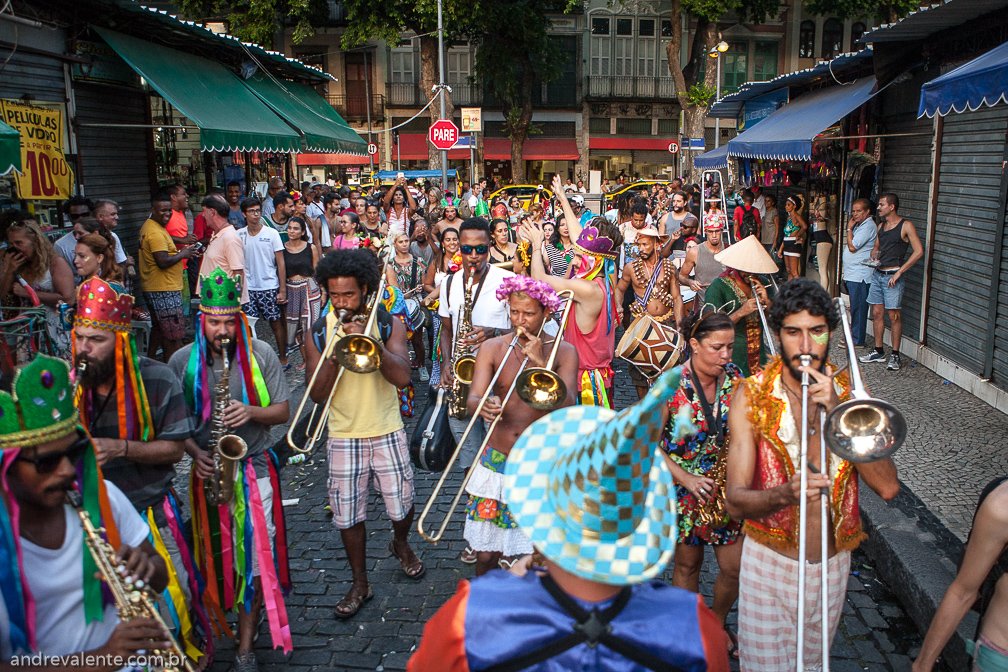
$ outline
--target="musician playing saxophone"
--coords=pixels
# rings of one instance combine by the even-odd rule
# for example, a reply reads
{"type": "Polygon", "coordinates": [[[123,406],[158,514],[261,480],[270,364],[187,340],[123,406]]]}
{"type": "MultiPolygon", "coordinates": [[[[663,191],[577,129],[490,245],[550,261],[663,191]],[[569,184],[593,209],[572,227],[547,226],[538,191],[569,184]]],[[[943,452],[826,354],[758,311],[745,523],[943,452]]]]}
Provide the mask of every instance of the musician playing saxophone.
{"type": "Polygon", "coordinates": [[[378,370],[360,374],[346,369],[336,385],[341,366],[335,356],[322,361],[327,342],[352,334],[362,334],[370,316],[369,301],[375,302],[382,275],[376,255],[364,249],[337,250],[325,255],[316,268],[316,278],[328,294],[330,304],[313,326],[306,342],[306,381],[310,382],[317,366],[320,370],[309,395],[319,405],[330,401],[328,420],[329,441],[327,445],[329,501],[334,525],[340,534],[351,567],[352,586],[335,607],[334,617],[345,620],[355,615],[375,594],[368,580],[365,525],[370,482],[374,479],[382,496],[393,528],[393,541],[388,544],[408,579],[419,580],[426,570],[407,540],[412,525],[414,487],[407,440],[397,398],[397,388],[406,386],[411,378],[405,326],[379,303],[370,335],[378,344],[380,363],[378,370]]]}
{"type": "MultiPolygon", "coordinates": [[[[697,592],[706,546],[713,548],[719,571],[714,584],[712,609],[723,625],[738,595],[738,576],[741,551],[741,522],[729,519],[724,510],[724,469],[729,446],[727,418],[734,388],[741,375],[738,369],[731,361],[735,327],[727,315],[709,309],[689,314],[682,323],[683,335],[687,337],[688,359],[684,362],[678,390],[668,402],[669,419],[662,437],[665,460],[676,484],[678,537],[674,555],[673,585],[697,592]],[[678,441],[674,441],[676,416],[685,407],[696,430],[678,441]]],[[[734,634],[725,626],[733,656],[737,647],[734,634]]]]}
{"type": "Polygon", "coordinates": [[[107,672],[121,668],[140,652],[169,648],[168,636],[154,619],[142,618],[121,622],[113,603],[104,601],[100,584],[84,544],[80,518],[66,502],[67,490],[78,489],[96,524],[103,526],[126,575],[161,591],[169,581],[165,563],[147,539],[150,530],[127,497],[112,483],[103,479],[93,445],[78,422],[67,363],[41,354],[18,373],[13,391],[0,391],[0,448],[8,465],[0,506],[0,547],[14,551],[4,556],[5,576],[0,580],[6,617],[0,629],[0,670],[35,669],[59,669],[58,665],[10,665],[12,656],[35,653],[51,656],[93,655],[88,667],[81,658],[67,669],[107,672]],[[7,536],[17,529],[17,537],[7,536]]]}
{"type": "Polygon", "coordinates": [[[193,418],[194,435],[187,449],[195,456],[190,487],[193,502],[192,523],[195,539],[196,563],[205,580],[204,602],[216,632],[231,635],[222,613],[233,608],[239,613],[235,669],[239,672],[251,672],[257,668],[252,648],[262,608],[266,607],[273,646],[291,650],[292,643],[281,589],[290,585],[283,515],[273,515],[281,510],[277,459],[270,449],[270,427],[289,421],[289,388],[276,352],[264,341],[252,339],[250,329],[239,302],[241,296],[240,277],[232,278],[219,268],[201,279],[201,296],[195,341],[175,352],[168,364],[183,383],[187,409],[193,418]],[[233,495],[228,503],[207,505],[204,481],[213,478],[215,457],[206,450],[214,424],[245,441],[247,452],[233,468],[233,495]],[[223,340],[227,339],[230,401],[221,414],[215,413],[216,392],[223,375],[223,340]]]}
{"type": "MultiPolygon", "coordinates": [[[[514,392],[502,409],[502,401],[521,372],[523,362],[527,359],[526,368],[545,366],[557,337],[540,332],[544,324],[561,306],[561,300],[548,284],[524,276],[512,276],[504,279],[495,296],[508,306],[511,323],[519,334],[515,349],[507,348],[515,335],[510,333],[484,341],[476,358],[475,371],[468,398],[468,411],[474,412],[495,371],[504,366],[481,412],[481,418],[488,424],[499,418],[478,460],[472,467],[474,471],[466,489],[470,495],[466,509],[464,537],[476,554],[476,573],[478,577],[503,563],[508,569],[515,558],[532,553],[531,543],[517,527],[503,499],[503,472],[506,460],[515,441],[530,424],[550,411],[532,409],[514,392]]],[[[577,379],[578,357],[573,345],[562,341],[552,367],[566,383],[567,395],[560,407],[573,405],[577,379]]]]}

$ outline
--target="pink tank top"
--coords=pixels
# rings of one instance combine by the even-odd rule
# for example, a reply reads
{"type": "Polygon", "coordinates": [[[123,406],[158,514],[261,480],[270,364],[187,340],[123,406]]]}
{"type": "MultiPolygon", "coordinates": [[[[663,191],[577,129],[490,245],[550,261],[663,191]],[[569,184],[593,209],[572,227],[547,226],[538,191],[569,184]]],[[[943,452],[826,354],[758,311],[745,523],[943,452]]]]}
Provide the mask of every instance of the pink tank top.
{"type": "MultiPolygon", "coordinates": [[[[602,309],[594,327],[588,334],[582,333],[573,314],[569,319],[566,328],[564,338],[575,347],[579,356],[579,390],[582,377],[580,374],[587,370],[598,369],[602,373],[607,388],[611,385],[613,373],[611,366],[615,348],[615,319],[610,319],[615,313],[615,296],[609,291],[608,300],[602,309]]],[[[604,278],[598,277],[592,280],[605,290],[604,278]]]]}

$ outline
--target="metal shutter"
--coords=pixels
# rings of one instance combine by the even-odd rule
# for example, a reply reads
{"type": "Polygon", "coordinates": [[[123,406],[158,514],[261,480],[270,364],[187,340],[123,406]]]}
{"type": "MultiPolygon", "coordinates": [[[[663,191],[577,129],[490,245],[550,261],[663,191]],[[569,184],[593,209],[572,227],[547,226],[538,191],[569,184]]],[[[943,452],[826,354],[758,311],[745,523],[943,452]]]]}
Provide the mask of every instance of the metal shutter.
{"type": "Polygon", "coordinates": [[[998,288],[997,309],[994,338],[992,382],[1002,389],[1008,389],[1008,207],[1006,207],[1002,221],[1004,227],[999,280],[997,284],[998,288]]]}
{"type": "Polygon", "coordinates": [[[983,375],[989,304],[992,290],[994,237],[996,229],[1003,226],[1004,213],[1000,211],[1000,181],[1002,156],[1008,119],[1008,108],[1000,106],[945,116],[938,181],[937,209],[931,291],[927,321],[929,347],[978,375],[983,375]]]}
{"type": "MultiPolygon", "coordinates": [[[[9,50],[5,49],[0,61],[3,65],[0,77],[0,98],[19,99],[25,94],[29,94],[33,100],[66,103],[66,95],[63,65],[61,60],[16,49],[9,55],[9,50]],[[9,56],[9,61],[2,63],[9,56]]],[[[65,48],[66,38],[64,30],[38,29],[17,25],[4,21],[0,21],[0,39],[10,43],[18,44],[55,53],[62,53],[65,48]]]]}
{"type": "MultiPolygon", "coordinates": [[[[915,112],[890,116],[886,120],[886,131],[890,134],[923,133],[919,135],[886,138],[879,194],[893,192],[900,198],[900,214],[914,224],[926,252],[927,213],[930,196],[931,164],[931,147],[933,135],[933,124],[929,118],[917,119],[915,112]]],[[[903,324],[903,334],[916,340],[919,336],[923,288],[923,276],[925,264],[923,260],[913,266],[905,276],[905,290],[902,303],[901,317],[903,324]]]]}
{"type": "Polygon", "coordinates": [[[93,123],[143,125],[147,123],[144,107],[147,103],[146,95],[141,91],[91,84],[75,83],[78,129],[78,144],[83,174],[84,193],[92,200],[106,198],[116,201],[120,206],[120,217],[116,232],[128,254],[134,254],[138,244],[139,229],[150,213],[150,188],[147,128],[100,127],[88,126],[93,123]]]}

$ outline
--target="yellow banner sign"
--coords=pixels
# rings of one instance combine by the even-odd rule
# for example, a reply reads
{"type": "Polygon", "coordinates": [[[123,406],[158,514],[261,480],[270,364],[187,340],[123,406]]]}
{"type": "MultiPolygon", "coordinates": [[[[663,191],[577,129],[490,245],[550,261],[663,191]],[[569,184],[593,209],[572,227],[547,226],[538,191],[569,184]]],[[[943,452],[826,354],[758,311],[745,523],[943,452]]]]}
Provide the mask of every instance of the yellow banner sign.
{"type": "Polygon", "coordinates": [[[16,175],[18,197],[28,200],[60,200],[69,198],[72,194],[73,176],[62,150],[64,130],[62,110],[36,106],[22,101],[3,99],[0,103],[0,113],[4,122],[19,131],[21,144],[22,173],[16,175]]]}

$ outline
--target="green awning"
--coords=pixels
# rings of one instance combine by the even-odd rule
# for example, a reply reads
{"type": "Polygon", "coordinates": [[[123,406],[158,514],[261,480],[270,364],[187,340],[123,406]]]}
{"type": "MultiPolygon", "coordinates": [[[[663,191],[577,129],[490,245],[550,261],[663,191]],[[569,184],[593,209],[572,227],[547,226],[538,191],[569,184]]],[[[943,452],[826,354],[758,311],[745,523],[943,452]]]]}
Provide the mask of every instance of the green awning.
{"type": "Polygon", "coordinates": [[[260,71],[251,77],[241,81],[267,105],[294,127],[303,133],[305,141],[305,150],[309,152],[337,152],[366,156],[367,144],[313,88],[296,82],[276,79],[260,71]]]}
{"type": "Polygon", "coordinates": [[[101,28],[94,27],[103,39],[156,91],[200,128],[201,143],[203,151],[250,151],[297,152],[300,148],[300,137],[241,83],[239,79],[220,63],[101,28]]]}
{"type": "Polygon", "coordinates": [[[21,157],[21,148],[19,131],[7,125],[0,121],[0,176],[8,174],[14,169],[21,173],[22,168],[21,157]]]}

